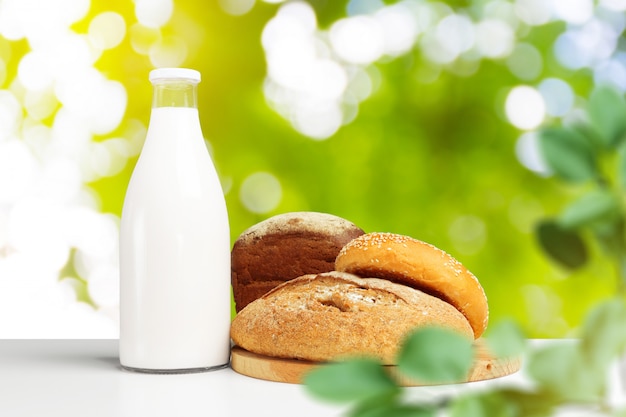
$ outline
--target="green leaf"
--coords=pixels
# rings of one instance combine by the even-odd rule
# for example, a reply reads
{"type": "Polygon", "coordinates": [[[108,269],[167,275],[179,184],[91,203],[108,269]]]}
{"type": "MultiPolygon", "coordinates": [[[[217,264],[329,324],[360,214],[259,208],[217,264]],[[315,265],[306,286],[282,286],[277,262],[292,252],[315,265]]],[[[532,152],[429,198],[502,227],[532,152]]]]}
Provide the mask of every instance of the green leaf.
{"type": "Polygon", "coordinates": [[[616,259],[621,258],[625,248],[626,248],[625,236],[625,223],[621,213],[613,219],[609,218],[593,222],[590,226],[591,229],[602,250],[604,250],[607,255],[616,259]]]}
{"type": "Polygon", "coordinates": [[[365,406],[361,406],[349,414],[350,417],[434,417],[436,414],[436,410],[431,407],[425,406],[391,403],[387,404],[369,404],[365,406]]]}
{"type": "Polygon", "coordinates": [[[624,189],[626,189],[626,144],[622,144],[619,149],[618,154],[617,168],[618,172],[617,171],[620,186],[624,189]]]}
{"type": "Polygon", "coordinates": [[[504,388],[498,392],[506,404],[515,404],[516,412],[516,416],[533,417],[544,417],[553,415],[554,408],[561,404],[560,398],[549,392],[534,391],[530,392],[512,388],[504,388]]]}
{"type": "Polygon", "coordinates": [[[618,201],[612,193],[605,189],[597,189],[584,194],[581,198],[568,205],[557,221],[564,228],[569,229],[573,229],[584,226],[588,226],[596,222],[610,223],[618,220],[620,214],[618,201]]]}
{"type": "Polygon", "coordinates": [[[526,348],[526,339],[521,329],[513,319],[507,319],[499,322],[490,328],[488,333],[485,338],[490,351],[497,357],[510,357],[522,354],[526,348]]]}
{"type": "Polygon", "coordinates": [[[384,370],[380,362],[372,359],[352,359],[344,362],[333,363],[316,368],[305,375],[304,380],[307,389],[312,395],[328,401],[337,402],[344,402],[361,401],[374,397],[394,394],[400,389],[384,370]]]}
{"type": "Polygon", "coordinates": [[[581,346],[582,352],[590,365],[594,367],[597,372],[606,373],[611,362],[613,360],[626,349],[626,305],[622,299],[613,299],[602,303],[593,309],[587,316],[582,329],[582,336],[581,346]]]}
{"type": "Polygon", "coordinates": [[[572,182],[581,182],[598,177],[598,170],[594,148],[584,136],[576,130],[564,128],[547,128],[540,132],[539,137],[539,143],[541,152],[546,162],[553,172],[564,180],[572,182]]]}
{"type": "Polygon", "coordinates": [[[454,401],[451,407],[451,417],[515,417],[519,415],[516,411],[516,405],[502,397],[498,391],[492,390],[492,391],[479,394],[472,394],[461,397],[454,401]]]}
{"type": "Polygon", "coordinates": [[[626,102],[622,94],[616,90],[607,86],[602,86],[595,89],[592,93],[589,99],[588,111],[592,125],[600,134],[606,147],[615,147],[623,137],[626,130],[626,102]]]}
{"type": "Polygon", "coordinates": [[[572,230],[567,230],[562,227],[555,220],[546,220],[539,223],[536,231],[539,243],[543,250],[554,260],[563,266],[573,269],[582,267],[586,262],[588,258],[587,250],[584,242],[577,232],[572,230]]]}
{"type": "Polygon", "coordinates": [[[418,329],[412,333],[403,344],[398,360],[398,366],[400,371],[408,376],[425,382],[440,383],[458,382],[466,378],[473,362],[474,352],[471,341],[459,334],[447,329],[432,327],[418,329]]]}
{"type": "Polygon", "coordinates": [[[398,404],[400,400],[400,390],[398,389],[365,398],[355,403],[348,415],[350,417],[376,417],[391,408],[392,408],[398,404]]]}
{"type": "Polygon", "coordinates": [[[606,147],[605,141],[601,134],[590,125],[587,123],[579,121],[567,126],[568,129],[571,129],[577,132],[585,138],[588,143],[592,145],[592,148],[596,150],[603,149],[606,147]]]}
{"type": "Polygon", "coordinates": [[[556,406],[560,404],[559,398],[553,394],[548,392],[526,391],[516,388],[493,388],[492,390],[477,394],[470,394],[459,397],[452,402],[450,417],[544,417],[551,416],[556,406]]]}
{"type": "Polygon", "coordinates": [[[591,366],[575,343],[565,341],[565,342],[548,346],[532,353],[529,357],[527,365],[527,370],[530,377],[542,387],[566,400],[578,402],[588,402],[600,400],[605,390],[605,375],[597,373],[591,366]]]}
{"type": "Polygon", "coordinates": [[[482,401],[478,395],[468,395],[457,398],[452,404],[450,415],[452,417],[485,417],[489,415],[486,412],[483,407],[482,401]]]}

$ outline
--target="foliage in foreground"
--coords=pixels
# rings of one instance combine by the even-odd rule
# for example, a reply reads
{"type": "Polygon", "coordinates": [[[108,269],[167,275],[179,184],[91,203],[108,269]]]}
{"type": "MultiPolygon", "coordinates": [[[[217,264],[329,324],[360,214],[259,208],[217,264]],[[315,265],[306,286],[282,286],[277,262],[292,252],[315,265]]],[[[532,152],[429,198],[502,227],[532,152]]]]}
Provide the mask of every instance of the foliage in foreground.
{"type": "MultiPolygon", "coordinates": [[[[348,417],[431,417],[443,411],[453,417],[540,417],[553,415],[560,407],[574,405],[587,408],[600,415],[625,417],[626,410],[615,409],[610,403],[608,396],[609,370],[615,359],[626,352],[626,301],[620,297],[602,303],[590,312],[581,330],[581,340],[555,342],[547,346],[533,349],[529,348],[521,331],[513,322],[502,322],[493,328],[486,339],[491,351],[499,358],[524,354],[526,378],[531,382],[530,387],[501,386],[435,402],[409,403],[403,395],[404,389],[395,377],[386,372],[382,364],[376,360],[357,358],[316,368],[305,377],[306,388],[316,398],[325,401],[349,405],[348,417]]],[[[439,384],[454,383],[464,379],[470,370],[473,362],[473,350],[471,342],[449,331],[437,328],[424,328],[416,331],[408,337],[399,354],[397,363],[400,374],[426,382],[439,384]]]]}
{"type": "MultiPolygon", "coordinates": [[[[553,415],[559,407],[574,405],[586,407],[601,415],[625,417],[626,410],[613,409],[608,397],[609,369],[616,359],[626,360],[626,211],[624,200],[626,185],[626,101],[621,93],[608,87],[599,87],[589,97],[586,118],[566,126],[550,126],[539,132],[539,146],[547,166],[558,180],[581,187],[583,194],[566,206],[559,215],[539,222],[537,229],[538,240],[547,256],[569,270],[580,268],[589,260],[589,246],[596,244],[603,249],[603,253],[616,267],[618,297],[602,302],[588,314],[580,332],[580,340],[559,342],[528,351],[521,330],[512,322],[502,322],[490,331],[487,340],[493,353],[500,357],[524,354],[526,376],[531,383],[530,388],[500,387],[436,403],[408,404],[403,400],[402,390],[397,381],[383,371],[380,363],[370,360],[356,360],[324,366],[310,373],[306,379],[308,390],[320,399],[351,404],[350,417],[376,417],[433,416],[443,409],[452,417],[540,417],[553,415]]],[[[454,383],[468,374],[473,361],[472,348],[469,342],[440,329],[420,329],[411,335],[402,348],[398,360],[398,368],[402,374],[427,382],[454,383]]],[[[621,388],[626,396],[626,375],[622,375],[621,388]]]]}
{"type": "Polygon", "coordinates": [[[550,126],[541,131],[539,137],[540,150],[548,167],[557,179],[570,187],[575,187],[583,193],[566,205],[558,215],[542,220],[537,227],[537,235],[540,244],[547,256],[568,269],[578,269],[585,265],[589,258],[590,248],[595,242],[602,249],[603,253],[615,266],[619,291],[626,292],[626,208],[624,201],[626,186],[626,101],[621,93],[609,87],[598,87],[589,98],[585,119],[567,126],[550,126]]]}

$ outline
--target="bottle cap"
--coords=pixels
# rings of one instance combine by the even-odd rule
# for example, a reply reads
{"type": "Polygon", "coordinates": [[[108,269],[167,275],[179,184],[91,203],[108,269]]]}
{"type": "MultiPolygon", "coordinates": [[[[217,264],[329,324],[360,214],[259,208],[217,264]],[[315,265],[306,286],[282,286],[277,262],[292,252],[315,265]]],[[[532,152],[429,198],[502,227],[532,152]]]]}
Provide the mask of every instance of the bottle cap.
{"type": "Polygon", "coordinates": [[[192,69],[182,68],[159,68],[151,71],[149,75],[149,80],[152,82],[160,80],[166,80],[179,79],[186,80],[197,83],[201,81],[201,76],[200,72],[192,69]]]}

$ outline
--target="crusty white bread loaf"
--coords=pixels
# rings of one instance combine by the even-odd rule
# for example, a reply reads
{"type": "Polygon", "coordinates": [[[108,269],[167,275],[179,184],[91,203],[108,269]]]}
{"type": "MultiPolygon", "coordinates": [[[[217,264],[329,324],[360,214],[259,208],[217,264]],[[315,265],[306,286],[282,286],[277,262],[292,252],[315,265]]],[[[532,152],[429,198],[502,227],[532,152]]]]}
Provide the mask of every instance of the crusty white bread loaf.
{"type": "Polygon", "coordinates": [[[363,230],[347,220],[330,214],[314,212],[294,212],[276,215],[249,228],[240,235],[234,244],[231,254],[231,276],[236,310],[240,311],[248,304],[283,282],[308,274],[333,271],[336,256],[344,245],[354,238],[363,234],[363,230]]]}
{"type": "Polygon", "coordinates": [[[480,337],[486,328],[488,321],[488,305],[485,293],[477,278],[459,262],[447,253],[433,245],[402,235],[390,233],[367,233],[356,238],[343,247],[335,262],[335,269],[363,277],[376,277],[415,288],[442,299],[458,309],[467,319],[472,327],[475,339],[480,337]]]}
{"type": "Polygon", "coordinates": [[[360,278],[350,274],[333,271],[328,273],[306,275],[284,283],[250,304],[237,315],[231,324],[231,336],[235,344],[249,351],[266,356],[319,361],[327,361],[355,355],[375,357],[387,364],[396,364],[396,356],[404,338],[414,329],[421,326],[441,326],[458,332],[473,339],[473,331],[466,318],[454,307],[439,299],[412,288],[385,280],[373,278],[360,278]]]}

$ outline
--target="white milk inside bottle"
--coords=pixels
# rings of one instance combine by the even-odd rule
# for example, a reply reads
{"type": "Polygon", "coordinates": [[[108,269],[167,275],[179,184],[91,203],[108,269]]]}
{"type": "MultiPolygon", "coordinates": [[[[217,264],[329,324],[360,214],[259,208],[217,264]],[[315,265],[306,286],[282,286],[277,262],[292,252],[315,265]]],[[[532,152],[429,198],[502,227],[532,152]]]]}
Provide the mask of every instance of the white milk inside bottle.
{"type": "Polygon", "coordinates": [[[168,68],[154,70],[149,74],[154,90],[152,109],[146,140],[131,178],[125,198],[120,231],[120,362],[124,369],[160,373],[191,372],[221,368],[228,364],[230,343],[230,242],[228,218],[223,191],[202,135],[197,106],[197,87],[201,73],[190,69],[168,68]]]}

